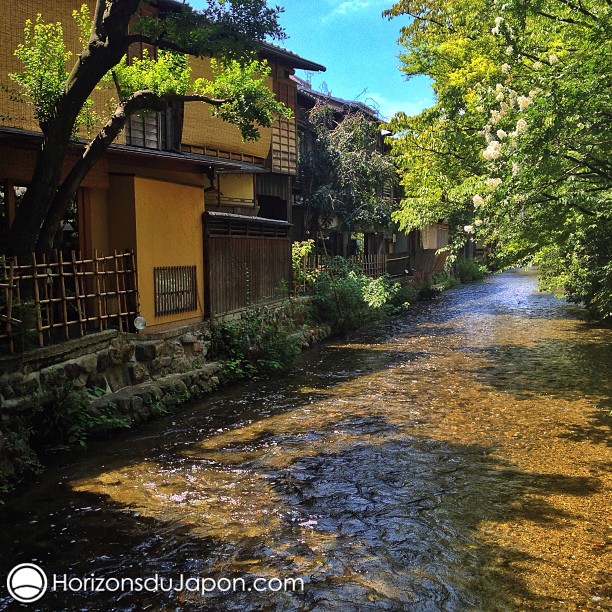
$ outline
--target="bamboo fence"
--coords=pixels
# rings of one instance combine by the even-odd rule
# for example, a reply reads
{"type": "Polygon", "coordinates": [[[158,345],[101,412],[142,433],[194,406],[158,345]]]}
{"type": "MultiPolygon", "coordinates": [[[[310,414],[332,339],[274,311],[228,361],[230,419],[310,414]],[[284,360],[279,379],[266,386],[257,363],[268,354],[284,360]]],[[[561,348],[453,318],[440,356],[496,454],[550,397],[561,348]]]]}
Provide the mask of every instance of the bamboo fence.
{"type": "Polygon", "coordinates": [[[132,319],[138,314],[138,296],[135,257],[133,252],[117,253],[106,256],[94,252],[93,258],[79,259],[74,251],[67,255],[57,251],[50,257],[31,255],[28,262],[0,257],[0,351],[12,353],[19,352],[27,348],[40,347],[60,341],[80,337],[90,333],[114,328],[120,331],[130,331],[132,319]]]}

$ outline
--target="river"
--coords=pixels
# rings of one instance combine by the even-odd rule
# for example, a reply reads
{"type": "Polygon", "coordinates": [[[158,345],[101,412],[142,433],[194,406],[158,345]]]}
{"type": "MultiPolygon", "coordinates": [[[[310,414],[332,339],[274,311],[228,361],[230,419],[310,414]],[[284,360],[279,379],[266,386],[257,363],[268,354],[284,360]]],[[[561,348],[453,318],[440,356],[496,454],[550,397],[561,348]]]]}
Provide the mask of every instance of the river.
{"type": "MultiPolygon", "coordinates": [[[[305,353],[290,377],[232,387],[115,440],[92,443],[86,451],[60,457],[28,491],[12,495],[0,513],[0,576],[5,576],[16,563],[36,562],[58,586],[30,607],[45,610],[356,610],[460,611],[535,610],[612,610],[612,331],[583,321],[581,309],[538,292],[532,271],[512,271],[451,289],[430,302],[419,303],[406,314],[305,353]],[[118,592],[112,579],[156,577],[205,577],[190,590],[166,592],[118,592]],[[84,577],[103,578],[106,592],[65,592],[70,577],[76,590],[84,577]]],[[[0,580],[0,611],[15,606],[0,580]]]]}

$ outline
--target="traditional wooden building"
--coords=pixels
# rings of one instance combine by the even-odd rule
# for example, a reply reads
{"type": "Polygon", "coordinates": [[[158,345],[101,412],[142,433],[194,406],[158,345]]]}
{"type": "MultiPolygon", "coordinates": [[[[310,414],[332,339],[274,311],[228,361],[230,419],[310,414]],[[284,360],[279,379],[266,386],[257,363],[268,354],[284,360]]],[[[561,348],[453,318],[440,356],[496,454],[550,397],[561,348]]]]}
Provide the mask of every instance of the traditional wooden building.
{"type": "MultiPolygon", "coordinates": [[[[441,252],[448,244],[448,225],[442,222],[429,225],[421,230],[416,230],[406,233],[402,231],[392,222],[385,231],[365,227],[356,235],[346,230],[339,219],[334,221],[324,234],[329,252],[336,255],[349,256],[359,253],[366,257],[385,256],[387,263],[387,272],[392,276],[414,276],[419,283],[428,281],[433,273],[443,269],[448,253],[441,252]]],[[[307,114],[318,104],[329,106],[333,111],[337,122],[349,114],[360,113],[373,124],[382,124],[383,120],[375,109],[362,102],[346,100],[327,93],[314,90],[308,82],[296,77],[291,77],[297,84],[297,113],[301,147],[304,154],[308,148],[312,135],[309,136],[307,114]]],[[[293,198],[293,232],[294,240],[302,240],[306,237],[305,220],[305,210],[301,202],[301,185],[298,178],[294,182],[293,198]]],[[[400,199],[401,191],[398,185],[389,184],[384,186],[381,196],[391,201],[400,199]]],[[[390,149],[384,138],[390,134],[381,128],[378,145],[380,151],[389,153],[390,149]]]]}
{"type": "MultiPolygon", "coordinates": [[[[323,71],[325,67],[271,44],[262,44],[259,54],[272,68],[269,85],[279,99],[295,112],[292,119],[280,119],[269,129],[261,129],[261,138],[255,142],[244,142],[237,127],[213,117],[205,104],[187,103],[176,127],[177,114],[155,113],[132,116],[125,130],[83,181],[77,196],[73,218],[65,219],[65,246],[74,247],[83,258],[129,250],[135,253],[140,313],[153,328],[201,320],[204,316],[238,308],[274,292],[277,286],[290,280],[291,181],[297,171],[296,82],[290,79],[296,69],[323,71]]],[[[7,89],[0,89],[0,236],[5,236],[21,197],[30,180],[41,135],[30,108],[13,97],[7,89]]],[[[22,40],[25,21],[41,13],[44,20],[62,23],[68,45],[78,52],[78,31],[71,14],[84,0],[24,0],[7,3],[0,12],[0,82],[10,86],[9,74],[20,68],[13,52],[22,40]]],[[[190,57],[193,78],[211,76],[209,60],[190,57]]],[[[110,92],[95,92],[95,104],[102,109],[110,92]]],[[[86,141],[75,138],[70,155],[78,156],[86,141]]]]}

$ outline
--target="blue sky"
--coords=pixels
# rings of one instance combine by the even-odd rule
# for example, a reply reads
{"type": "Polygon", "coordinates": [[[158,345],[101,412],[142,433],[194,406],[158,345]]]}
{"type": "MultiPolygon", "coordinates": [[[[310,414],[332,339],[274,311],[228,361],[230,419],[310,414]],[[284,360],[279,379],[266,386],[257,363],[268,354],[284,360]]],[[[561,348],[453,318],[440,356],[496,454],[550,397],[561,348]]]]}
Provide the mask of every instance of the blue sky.
{"type": "MultiPolygon", "coordinates": [[[[433,94],[426,78],[415,77],[408,82],[398,68],[400,62],[397,57],[401,49],[397,43],[401,26],[407,22],[406,18],[396,18],[390,21],[381,17],[382,11],[393,4],[393,0],[270,0],[267,4],[284,6],[285,10],[280,17],[280,22],[289,37],[280,45],[302,56],[325,66],[328,70],[323,73],[306,73],[297,70],[297,76],[310,79],[314,89],[321,90],[324,86],[332,95],[351,100],[357,99],[379,109],[382,116],[389,117],[401,110],[409,114],[415,114],[434,103],[433,94]]],[[[197,8],[199,0],[191,0],[190,4],[197,8]]]]}

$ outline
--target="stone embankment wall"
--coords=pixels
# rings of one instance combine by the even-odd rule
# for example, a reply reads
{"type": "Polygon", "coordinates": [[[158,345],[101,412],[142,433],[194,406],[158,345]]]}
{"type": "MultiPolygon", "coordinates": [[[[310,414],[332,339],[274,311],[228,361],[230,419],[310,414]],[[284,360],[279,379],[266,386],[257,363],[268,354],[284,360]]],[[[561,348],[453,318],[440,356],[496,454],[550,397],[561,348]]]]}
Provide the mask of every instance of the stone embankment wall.
{"type": "MultiPolygon", "coordinates": [[[[211,342],[208,324],[203,323],[188,328],[153,334],[120,334],[116,331],[107,331],[15,356],[0,357],[0,490],[36,470],[39,465],[37,454],[32,447],[32,441],[37,439],[37,425],[44,408],[51,403],[58,404],[58,390],[79,394],[79,401],[84,401],[83,412],[78,418],[86,420],[88,434],[144,422],[153,416],[167,413],[187,401],[201,397],[213,391],[225,381],[221,364],[206,361],[211,342]]],[[[332,329],[324,327],[303,330],[303,348],[307,348],[329,336],[332,329]]],[[[38,439],[39,443],[47,444],[55,441],[38,439]]]]}
{"type": "Polygon", "coordinates": [[[87,431],[104,430],[119,422],[126,426],[144,421],[156,414],[162,414],[190,399],[200,397],[219,386],[219,364],[205,362],[210,345],[210,333],[205,323],[188,329],[152,335],[142,334],[120,334],[116,331],[108,331],[14,356],[0,357],[0,487],[25,475],[37,466],[37,457],[30,445],[30,437],[36,437],[36,421],[44,407],[56,398],[59,390],[68,389],[78,392],[87,400],[85,410],[92,424],[87,431]]]}

